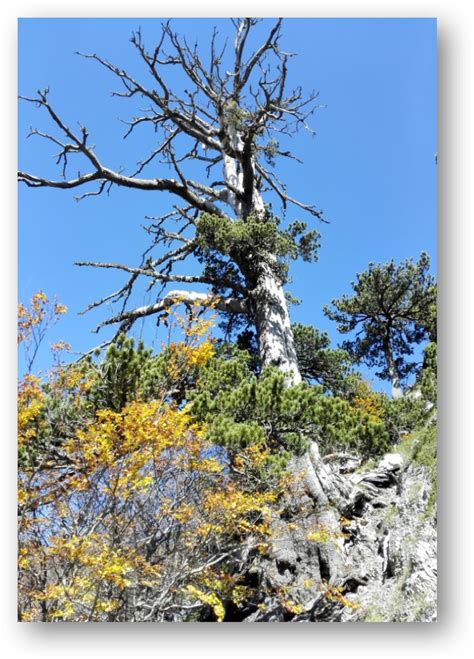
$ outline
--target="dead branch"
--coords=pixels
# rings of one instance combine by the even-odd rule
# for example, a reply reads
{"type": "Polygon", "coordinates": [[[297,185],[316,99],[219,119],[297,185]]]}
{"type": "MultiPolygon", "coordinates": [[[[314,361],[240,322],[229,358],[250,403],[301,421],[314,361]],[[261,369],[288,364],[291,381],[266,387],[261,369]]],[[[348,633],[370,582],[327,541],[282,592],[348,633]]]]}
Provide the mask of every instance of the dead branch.
{"type": "Polygon", "coordinates": [[[105,326],[120,323],[129,327],[137,320],[141,318],[162,313],[168,310],[171,306],[182,303],[193,305],[197,303],[203,306],[211,306],[227,313],[242,314],[249,314],[249,304],[246,299],[230,297],[226,298],[220,298],[212,294],[186,291],[182,290],[175,290],[169,292],[164,298],[153,304],[140,307],[117,315],[104,321],[97,326],[96,331],[105,326]]]}
{"type": "MultiPolygon", "coordinates": [[[[324,221],[320,210],[291,196],[273,172],[275,156],[298,159],[291,151],[281,149],[275,137],[279,134],[292,135],[302,127],[310,130],[308,120],[317,108],[315,92],[304,96],[300,87],[287,91],[288,63],[293,55],[280,49],[282,19],[277,19],[260,45],[249,53],[249,36],[258,18],[232,19],[235,29],[231,70],[225,69],[226,42],[219,46],[217,29],[213,31],[210,41],[210,60],[205,63],[198,47],[173,30],[169,21],[163,24],[157,45],[150,51],[145,47],[140,30],[132,35],[131,42],[154,83],[152,87],[96,53],[77,54],[106,68],[121,85],[112,95],[124,98],[141,97],[147,106],[128,122],[124,139],[136,130],[152,127],[154,144],[147,156],[138,161],[131,175],[107,166],[100,159],[85,127],[80,125],[78,131],[72,130],[54,109],[49,100],[49,89],[41,90],[33,97],[20,97],[25,101],[44,109],[58,134],[32,128],[28,135],[44,139],[60,149],[55,158],[62,175],[56,180],[23,171],[18,172],[18,180],[31,188],[47,187],[63,189],[86,188],[78,200],[108,192],[115,186],[145,191],[168,192],[185,203],[159,218],[149,218],[154,222],[145,230],[153,237],[150,246],[142,253],[141,265],[134,267],[112,262],[79,261],[80,266],[117,269],[129,273],[130,277],[122,287],[88,306],[86,312],[108,302],[121,303],[122,311],[101,325],[118,323],[127,328],[136,318],[165,310],[173,298],[165,289],[169,283],[202,283],[218,289],[227,288],[246,299],[247,289],[234,282],[203,275],[174,274],[173,269],[176,264],[197,253],[198,244],[193,233],[199,214],[204,212],[226,218],[239,217],[245,218],[262,208],[262,183],[278,198],[284,211],[291,204],[324,221]],[[159,283],[164,297],[153,305],[129,311],[125,308],[140,277],[146,277],[151,287],[159,283]],[[175,92],[167,74],[175,68],[185,74],[189,86],[179,95],[175,92]],[[80,158],[87,163],[87,170],[69,178],[68,171],[74,158],[80,158]],[[172,171],[172,177],[143,174],[160,168],[172,171]],[[207,182],[215,165],[222,166],[224,175],[207,182]],[[196,177],[196,165],[203,169],[203,178],[196,177]],[[151,254],[161,246],[167,247],[165,253],[151,254]],[[88,189],[95,182],[96,189],[88,189]]],[[[228,311],[241,310],[246,303],[239,297],[221,301],[217,308],[228,311]]]]}
{"type": "Polygon", "coordinates": [[[204,276],[180,275],[163,274],[155,270],[151,260],[146,267],[133,267],[118,263],[110,263],[85,261],[83,262],[75,262],[75,265],[81,267],[90,267],[121,270],[136,275],[142,275],[166,283],[184,283],[188,284],[199,283],[207,284],[219,288],[223,287],[232,289],[236,292],[244,294],[248,294],[248,290],[231,281],[221,278],[216,278],[204,276]]]}

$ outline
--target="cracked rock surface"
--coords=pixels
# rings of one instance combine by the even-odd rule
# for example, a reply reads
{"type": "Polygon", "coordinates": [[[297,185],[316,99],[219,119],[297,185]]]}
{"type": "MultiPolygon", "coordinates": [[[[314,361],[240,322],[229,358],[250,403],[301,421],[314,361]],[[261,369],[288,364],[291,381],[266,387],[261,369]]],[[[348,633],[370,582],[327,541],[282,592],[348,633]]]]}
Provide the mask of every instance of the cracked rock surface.
{"type": "Polygon", "coordinates": [[[281,601],[269,600],[265,602],[265,608],[251,613],[244,620],[248,622],[290,620],[296,622],[325,621],[356,622],[428,622],[436,620],[436,590],[437,580],[436,543],[436,496],[433,476],[428,466],[418,463],[401,451],[386,454],[377,464],[363,466],[346,456],[329,456],[321,461],[319,472],[324,476],[320,480],[327,495],[326,502],[299,501],[298,523],[283,519],[275,530],[274,559],[261,567],[266,579],[284,592],[288,592],[296,606],[292,616],[282,607],[281,601]],[[308,513],[300,515],[305,506],[308,513]]]}

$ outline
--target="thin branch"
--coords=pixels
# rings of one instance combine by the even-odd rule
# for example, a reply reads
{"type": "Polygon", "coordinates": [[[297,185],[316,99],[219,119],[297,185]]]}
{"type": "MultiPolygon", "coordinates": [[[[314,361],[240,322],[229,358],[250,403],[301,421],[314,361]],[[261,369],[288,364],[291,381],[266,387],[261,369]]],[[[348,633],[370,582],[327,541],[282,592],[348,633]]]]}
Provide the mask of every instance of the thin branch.
{"type": "Polygon", "coordinates": [[[257,164],[256,169],[280,198],[285,209],[288,202],[308,212],[319,219],[321,222],[328,223],[330,222],[324,218],[322,212],[312,205],[303,203],[297,199],[290,196],[279,186],[277,184],[269,173],[259,164],[257,164]]]}
{"type": "Polygon", "coordinates": [[[94,262],[90,261],[83,261],[81,262],[75,262],[75,265],[81,267],[91,267],[107,269],[118,269],[136,275],[141,275],[153,278],[153,279],[167,283],[201,283],[219,287],[223,286],[244,294],[248,293],[247,289],[223,278],[216,278],[204,276],[163,274],[156,271],[152,266],[144,267],[132,267],[117,263],[94,262]]]}

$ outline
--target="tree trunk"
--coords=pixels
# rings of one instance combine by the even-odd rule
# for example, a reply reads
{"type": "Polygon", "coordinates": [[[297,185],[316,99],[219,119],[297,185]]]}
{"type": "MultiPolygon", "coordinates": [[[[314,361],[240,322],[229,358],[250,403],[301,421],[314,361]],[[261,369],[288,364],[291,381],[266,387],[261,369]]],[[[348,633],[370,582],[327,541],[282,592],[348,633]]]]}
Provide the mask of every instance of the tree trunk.
{"type": "MultiPolygon", "coordinates": [[[[255,327],[257,333],[260,361],[262,366],[274,366],[286,374],[288,378],[288,384],[298,384],[302,378],[299,370],[287,302],[282,285],[272,267],[276,260],[275,255],[271,254],[257,256],[252,254],[246,254],[240,264],[241,269],[245,275],[252,291],[252,297],[255,327]]],[[[264,217],[265,207],[260,191],[253,185],[251,193],[244,204],[233,192],[229,192],[233,201],[237,217],[252,215],[264,217]]],[[[242,165],[237,161],[224,154],[224,175],[227,182],[235,189],[243,190],[243,178],[242,165]]],[[[242,152],[243,147],[243,139],[235,129],[229,126],[229,139],[234,150],[242,152]]],[[[254,169],[254,163],[252,158],[249,166],[254,169]]]]}
{"type": "Polygon", "coordinates": [[[259,266],[260,274],[257,280],[257,285],[253,292],[255,324],[258,338],[259,354],[262,366],[274,366],[287,375],[289,384],[298,384],[302,378],[299,370],[287,303],[283,289],[268,263],[259,266]]]}
{"type": "MultiPolygon", "coordinates": [[[[262,367],[273,366],[285,374],[288,386],[299,384],[302,380],[298,364],[288,307],[283,287],[272,267],[277,257],[273,254],[260,255],[246,254],[243,259],[236,259],[252,291],[253,318],[257,334],[260,362],[262,367]]],[[[294,461],[293,470],[296,475],[303,476],[308,493],[317,502],[327,501],[320,482],[316,474],[318,460],[314,460],[314,456],[319,456],[318,446],[314,444],[312,462],[310,452],[294,461]]],[[[229,192],[233,201],[235,213],[239,217],[251,214],[264,218],[265,206],[260,191],[253,185],[250,199],[244,204],[233,192],[229,192]]],[[[235,189],[243,191],[243,173],[241,164],[235,159],[231,158],[224,153],[224,179],[235,189]]],[[[242,152],[243,140],[238,131],[231,127],[228,131],[228,137],[235,152],[242,152]]],[[[254,162],[251,158],[250,167],[254,168],[254,162]]]]}
{"type": "MultiPolygon", "coordinates": [[[[334,477],[320,459],[317,437],[313,437],[309,450],[303,455],[294,458],[290,465],[290,471],[294,477],[295,491],[287,494],[297,509],[303,498],[311,509],[302,526],[295,530],[295,524],[290,520],[279,519],[274,528],[273,559],[264,569],[266,578],[278,588],[300,589],[303,582],[313,581],[317,589],[323,580],[336,585],[340,582],[344,567],[341,541],[340,510],[341,491],[344,487],[340,478],[334,477]],[[323,527],[334,540],[318,546],[316,553],[314,543],[306,538],[311,528],[323,527]]],[[[298,385],[302,380],[297,359],[287,302],[282,284],[275,271],[276,258],[274,254],[249,254],[234,257],[246,279],[250,291],[261,366],[273,366],[285,374],[287,386],[298,385]]],[[[236,216],[244,219],[250,215],[264,219],[266,210],[261,194],[254,184],[251,193],[245,194],[242,164],[224,154],[224,177],[233,189],[243,191],[240,197],[229,190],[236,216]]],[[[243,141],[237,130],[227,132],[234,151],[242,151],[243,141]]],[[[255,165],[252,160],[245,165],[251,168],[255,165]]]]}
{"type": "Polygon", "coordinates": [[[402,397],[403,393],[400,384],[400,379],[398,375],[390,348],[386,346],[385,352],[385,356],[387,364],[388,372],[391,384],[391,391],[393,399],[398,399],[402,397]]]}

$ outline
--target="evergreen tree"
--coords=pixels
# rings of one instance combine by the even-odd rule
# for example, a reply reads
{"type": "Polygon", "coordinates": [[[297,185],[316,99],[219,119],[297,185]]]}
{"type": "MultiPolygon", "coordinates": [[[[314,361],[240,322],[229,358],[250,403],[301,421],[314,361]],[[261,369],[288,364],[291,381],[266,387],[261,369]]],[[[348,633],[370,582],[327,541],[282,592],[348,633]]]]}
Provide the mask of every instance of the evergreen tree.
{"type": "Polygon", "coordinates": [[[330,337],[326,332],[322,332],[315,328],[297,323],[292,326],[299,367],[303,378],[310,382],[314,382],[322,385],[324,389],[334,394],[347,394],[348,388],[351,388],[349,378],[351,371],[351,358],[347,351],[339,349],[330,349],[330,337]]]}
{"type": "Polygon", "coordinates": [[[307,451],[312,440],[317,439],[321,454],[347,450],[355,451],[366,457],[379,454],[388,448],[388,437],[382,419],[374,419],[364,410],[360,410],[342,398],[324,395],[322,386],[311,386],[304,382],[294,386],[286,386],[284,374],[272,368],[266,368],[258,379],[242,359],[229,360],[217,359],[208,364],[201,375],[193,396],[192,410],[197,419],[206,423],[209,427],[208,436],[213,443],[226,447],[231,453],[251,445],[268,452],[268,458],[263,466],[271,472],[287,465],[289,459],[295,455],[302,455],[307,451]]]}
{"type": "Polygon", "coordinates": [[[369,367],[379,367],[378,376],[391,382],[393,397],[401,396],[401,383],[417,370],[417,364],[407,359],[413,352],[414,346],[435,335],[436,284],[429,272],[429,256],[423,252],[418,261],[407,260],[396,266],[393,260],[383,265],[371,263],[366,271],[357,275],[357,281],[352,283],[354,295],[350,297],[346,295],[332,301],[333,308],[325,307],[325,314],[338,323],[338,330],[343,333],[357,332],[353,338],[344,342],[342,346],[356,362],[365,362],[369,367]]]}

